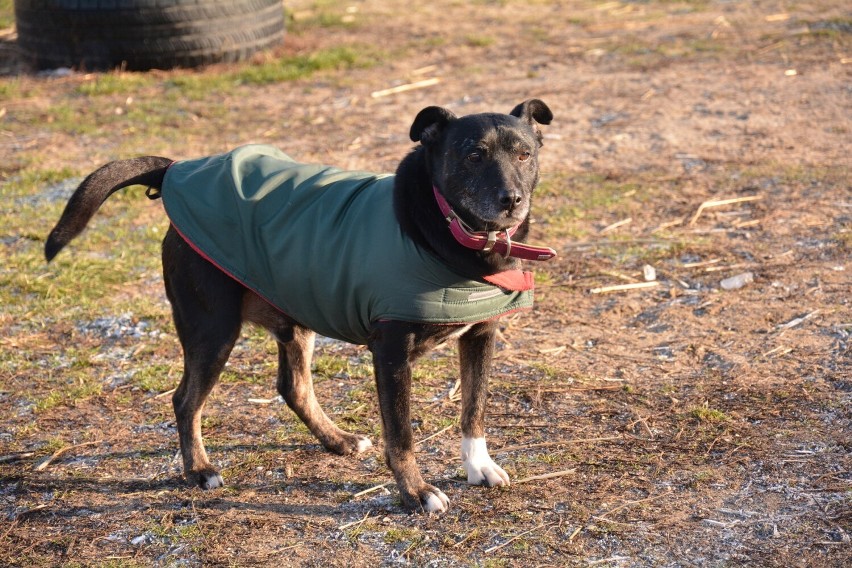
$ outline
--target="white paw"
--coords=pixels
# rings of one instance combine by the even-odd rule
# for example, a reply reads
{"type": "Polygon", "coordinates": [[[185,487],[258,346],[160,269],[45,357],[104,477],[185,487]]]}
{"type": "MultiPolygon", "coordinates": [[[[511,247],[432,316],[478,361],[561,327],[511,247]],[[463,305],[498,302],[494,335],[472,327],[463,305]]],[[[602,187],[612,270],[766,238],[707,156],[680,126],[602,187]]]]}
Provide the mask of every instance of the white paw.
{"type": "Polygon", "coordinates": [[[367,438],[359,438],[356,448],[356,453],[361,453],[365,451],[373,446],[372,442],[367,438]]]}
{"type": "Polygon", "coordinates": [[[434,512],[441,513],[447,511],[449,507],[449,499],[443,492],[433,487],[423,500],[421,499],[424,511],[430,513],[434,512]]]}
{"type": "Polygon", "coordinates": [[[468,483],[474,485],[484,485],[489,487],[510,485],[509,475],[498,465],[489,456],[484,438],[462,438],[461,456],[464,468],[467,474],[468,483]]]}

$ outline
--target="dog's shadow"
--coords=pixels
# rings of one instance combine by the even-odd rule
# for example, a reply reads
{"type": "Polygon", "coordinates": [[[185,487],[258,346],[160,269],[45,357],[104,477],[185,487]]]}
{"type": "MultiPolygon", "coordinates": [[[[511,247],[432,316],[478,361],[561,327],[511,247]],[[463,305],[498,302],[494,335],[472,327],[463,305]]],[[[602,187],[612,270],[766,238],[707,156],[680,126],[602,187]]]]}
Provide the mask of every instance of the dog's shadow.
{"type": "MultiPolygon", "coordinates": [[[[259,494],[275,495],[284,488],[309,486],[310,493],[333,495],[340,492],[340,484],[309,478],[297,477],[259,481],[234,481],[226,485],[225,490],[204,491],[188,484],[173,461],[175,455],[169,448],[132,451],[110,452],[56,458],[42,472],[35,469],[44,457],[22,460],[11,466],[7,465],[0,477],[0,494],[15,496],[26,503],[47,496],[77,495],[79,504],[73,504],[61,497],[62,504],[30,507],[17,511],[12,517],[26,517],[58,515],[62,517],[88,516],[94,514],[114,514],[123,509],[138,508],[141,501],[146,510],[174,512],[176,507],[191,507],[195,509],[220,512],[235,510],[304,517],[337,517],[347,508],[344,503],[336,506],[321,504],[289,504],[274,500],[256,499],[259,494]],[[111,461],[156,460],[161,466],[158,472],[149,476],[116,476],[64,474],[61,468],[81,459],[96,459],[101,468],[111,461]],[[239,497],[244,493],[249,494],[244,501],[239,497]]],[[[246,452],[271,452],[285,454],[300,450],[324,452],[319,444],[235,444],[210,447],[219,455],[242,455],[246,452]]],[[[371,488],[376,484],[347,483],[347,490],[358,491],[371,488]]]]}

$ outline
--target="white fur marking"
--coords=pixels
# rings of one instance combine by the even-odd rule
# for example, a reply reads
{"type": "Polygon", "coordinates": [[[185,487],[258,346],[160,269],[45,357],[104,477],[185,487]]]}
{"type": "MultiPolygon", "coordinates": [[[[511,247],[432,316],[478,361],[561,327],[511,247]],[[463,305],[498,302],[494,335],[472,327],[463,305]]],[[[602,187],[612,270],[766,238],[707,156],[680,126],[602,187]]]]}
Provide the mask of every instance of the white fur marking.
{"type": "Polygon", "coordinates": [[[361,453],[368,449],[372,447],[372,442],[367,438],[360,438],[357,444],[356,452],[361,453]]]}
{"type": "Polygon", "coordinates": [[[427,512],[443,512],[447,510],[449,504],[449,500],[444,493],[437,489],[437,493],[431,493],[429,494],[424,505],[424,510],[427,512]]]}
{"type": "Polygon", "coordinates": [[[510,484],[509,476],[503,469],[492,460],[488,453],[485,438],[472,438],[462,437],[461,449],[462,464],[467,474],[469,485],[506,486],[510,484]]]}

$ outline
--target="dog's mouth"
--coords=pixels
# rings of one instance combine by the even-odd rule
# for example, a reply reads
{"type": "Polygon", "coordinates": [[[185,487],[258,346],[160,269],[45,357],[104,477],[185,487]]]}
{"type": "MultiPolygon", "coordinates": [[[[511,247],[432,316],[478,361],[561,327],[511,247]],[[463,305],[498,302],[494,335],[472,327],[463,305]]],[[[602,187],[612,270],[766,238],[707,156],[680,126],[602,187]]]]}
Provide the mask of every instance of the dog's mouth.
{"type": "Polygon", "coordinates": [[[529,212],[528,204],[519,204],[507,210],[496,206],[488,208],[477,203],[475,209],[463,201],[456,206],[452,206],[454,210],[467,227],[476,231],[503,231],[511,229],[523,223],[529,212]]]}
{"type": "Polygon", "coordinates": [[[527,207],[516,208],[512,211],[501,211],[495,216],[491,216],[487,218],[480,217],[472,214],[468,211],[463,209],[458,210],[459,216],[471,229],[479,231],[505,231],[516,227],[522,223],[526,219],[527,207]]]}

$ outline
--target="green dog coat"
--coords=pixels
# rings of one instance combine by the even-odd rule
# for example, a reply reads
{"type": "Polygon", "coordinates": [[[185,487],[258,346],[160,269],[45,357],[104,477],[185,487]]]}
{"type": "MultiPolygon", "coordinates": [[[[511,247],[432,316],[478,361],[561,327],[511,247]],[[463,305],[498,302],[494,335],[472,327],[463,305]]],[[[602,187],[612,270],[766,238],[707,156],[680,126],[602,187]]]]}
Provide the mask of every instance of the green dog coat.
{"type": "Polygon", "coordinates": [[[225,154],[174,163],[166,173],[161,192],[167,214],[176,230],[201,255],[302,325],[328,337],[366,345],[373,323],[382,320],[447,324],[475,323],[533,305],[532,290],[514,291],[462,277],[403,233],[393,211],[393,175],[339,170],[331,167],[300,164],[275,148],[262,145],[247,145],[225,154]]]}

